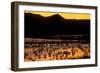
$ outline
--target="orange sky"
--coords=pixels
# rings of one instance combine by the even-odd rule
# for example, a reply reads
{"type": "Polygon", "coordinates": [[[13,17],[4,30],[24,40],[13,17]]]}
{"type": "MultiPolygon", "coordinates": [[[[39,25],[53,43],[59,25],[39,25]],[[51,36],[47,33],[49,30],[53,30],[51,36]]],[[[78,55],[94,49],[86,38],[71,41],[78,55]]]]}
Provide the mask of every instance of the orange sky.
{"type": "Polygon", "coordinates": [[[59,14],[60,15],[66,19],[90,19],[90,14],[80,13],[69,13],[65,12],[67,13],[63,12],[45,12],[33,11],[25,11],[25,13],[28,13],[39,14],[45,17],[51,16],[55,14],[59,14]]]}

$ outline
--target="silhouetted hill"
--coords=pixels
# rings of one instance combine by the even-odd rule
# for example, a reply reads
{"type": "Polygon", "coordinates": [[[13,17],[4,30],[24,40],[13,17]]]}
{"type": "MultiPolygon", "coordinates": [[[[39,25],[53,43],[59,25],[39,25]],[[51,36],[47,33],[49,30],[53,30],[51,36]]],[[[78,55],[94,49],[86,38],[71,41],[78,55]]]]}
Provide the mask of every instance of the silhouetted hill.
{"type": "Polygon", "coordinates": [[[81,34],[87,34],[87,38],[89,38],[90,34],[90,20],[82,20],[70,19],[66,19],[61,16],[58,14],[53,15],[51,16],[45,17],[38,14],[25,13],[24,15],[25,17],[25,22],[24,20],[25,24],[25,37],[41,37],[50,36],[52,37],[56,35],[70,35],[75,34],[75,35],[79,34],[83,35],[81,34]]]}

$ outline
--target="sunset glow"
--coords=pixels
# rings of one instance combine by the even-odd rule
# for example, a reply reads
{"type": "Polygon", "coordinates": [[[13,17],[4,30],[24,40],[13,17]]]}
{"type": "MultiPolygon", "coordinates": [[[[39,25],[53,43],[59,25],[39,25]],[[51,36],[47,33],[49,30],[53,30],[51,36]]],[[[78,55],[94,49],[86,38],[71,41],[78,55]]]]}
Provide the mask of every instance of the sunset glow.
{"type": "Polygon", "coordinates": [[[60,13],[56,12],[45,12],[33,11],[25,11],[25,13],[26,13],[39,14],[45,17],[51,16],[55,14],[59,14],[60,15],[66,19],[90,19],[90,14],[82,13],[69,13],[65,12],[67,13],[63,12],[58,12],[60,13]]]}

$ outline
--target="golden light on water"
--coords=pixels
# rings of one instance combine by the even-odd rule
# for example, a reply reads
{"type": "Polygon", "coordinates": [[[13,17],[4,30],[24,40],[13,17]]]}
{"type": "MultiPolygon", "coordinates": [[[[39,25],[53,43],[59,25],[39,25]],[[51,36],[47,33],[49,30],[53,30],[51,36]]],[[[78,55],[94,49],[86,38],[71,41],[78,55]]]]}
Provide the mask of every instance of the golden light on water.
{"type": "MultiPolygon", "coordinates": [[[[28,44],[33,42],[32,41],[31,42],[28,38],[25,42],[27,43],[25,44],[26,46],[24,49],[24,61],[40,61],[55,60],[67,60],[71,59],[69,60],[76,59],[85,59],[90,58],[90,46],[89,45],[91,44],[87,43],[58,43],[60,42],[56,43],[58,42],[54,43],[50,43],[38,44],[40,43],[34,44],[28,44]]],[[[38,42],[40,42],[39,40],[38,42]]]]}
{"type": "MultiPolygon", "coordinates": [[[[36,54],[28,55],[25,57],[25,61],[68,60],[68,59],[82,59],[82,58],[84,59],[84,57],[90,57],[90,48],[86,48],[86,49],[82,50],[80,48],[74,48],[74,49],[73,48],[67,48],[68,49],[58,48],[57,50],[54,50],[52,51],[51,56],[48,53],[50,50],[49,48],[48,51],[46,51],[46,54],[44,50],[44,54],[41,54],[41,55],[36,55],[36,54]],[[55,53],[58,53],[61,52],[61,54],[58,54],[58,55],[54,55],[55,53]],[[66,54],[63,54],[65,51],[66,53],[70,53],[66,55],[66,54]],[[63,54],[63,55],[62,55],[63,54]]],[[[34,52],[40,49],[39,48],[25,48],[25,52],[34,52]]],[[[45,50],[47,50],[47,48],[44,48],[45,50]]]]}

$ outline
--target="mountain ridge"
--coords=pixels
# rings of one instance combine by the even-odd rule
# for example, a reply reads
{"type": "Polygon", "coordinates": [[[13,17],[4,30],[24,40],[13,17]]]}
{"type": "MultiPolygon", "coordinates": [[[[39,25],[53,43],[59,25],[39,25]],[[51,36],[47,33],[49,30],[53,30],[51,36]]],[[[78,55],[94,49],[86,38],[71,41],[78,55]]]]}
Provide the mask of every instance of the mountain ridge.
{"type": "Polygon", "coordinates": [[[61,14],[56,14],[49,16],[44,16],[40,14],[27,13],[24,14],[29,15],[34,15],[46,18],[49,18],[54,16],[65,19],[66,20],[90,20],[88,19],[67,19],[60,15],[61,14]]]}
{"type": "Polygon", "coordinates": [[[51,16],[45,17],[44,17],[39,14],[26,13],[24,14],[25,18],[24,16],[25,30],[25,37],[31,37],[48,36],[61,35],[76,34],[86,34],[90,35],[90,20],[86,19],[88,20],[84,20],[70,19],[66,19],[61,16],[62,15],[56,14],[51,16]]]}

